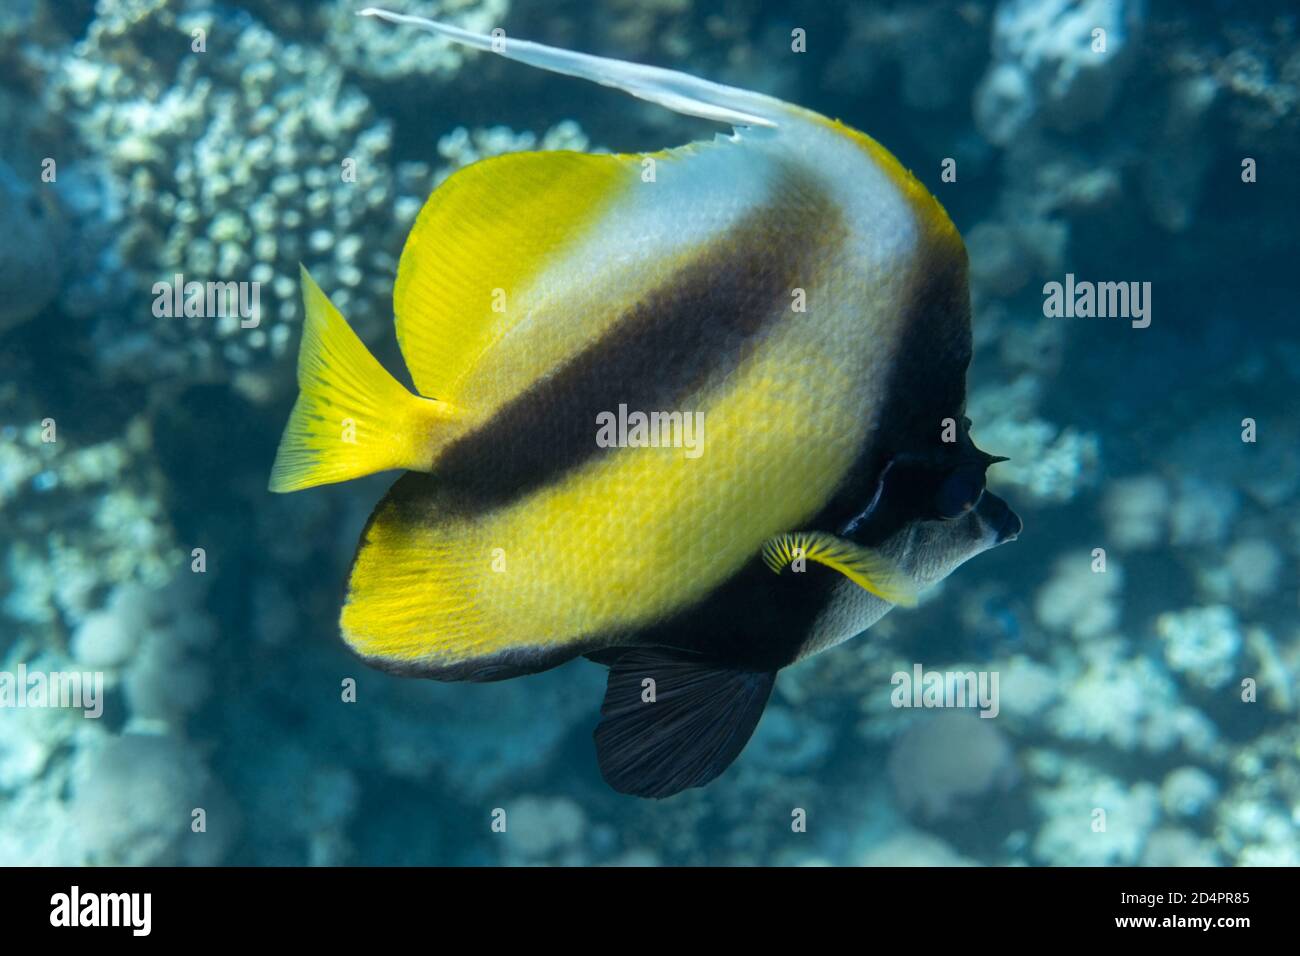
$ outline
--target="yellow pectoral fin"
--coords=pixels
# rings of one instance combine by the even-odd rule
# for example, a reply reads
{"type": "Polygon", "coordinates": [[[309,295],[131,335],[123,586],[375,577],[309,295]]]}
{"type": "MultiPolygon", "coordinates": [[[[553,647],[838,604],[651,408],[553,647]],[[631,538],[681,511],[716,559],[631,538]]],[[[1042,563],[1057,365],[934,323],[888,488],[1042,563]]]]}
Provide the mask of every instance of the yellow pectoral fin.
{"type": "Polygon", "coordinates": [[[891,603],[911,607],[917,603],[917,591],[903,572],[888,558],[876,551],[824,532],[792,532],[776,536],[765,542],[762,551],[764,562],[777,574],[801,558],[817,563],[837,571],[862,588],[891,603]]]}

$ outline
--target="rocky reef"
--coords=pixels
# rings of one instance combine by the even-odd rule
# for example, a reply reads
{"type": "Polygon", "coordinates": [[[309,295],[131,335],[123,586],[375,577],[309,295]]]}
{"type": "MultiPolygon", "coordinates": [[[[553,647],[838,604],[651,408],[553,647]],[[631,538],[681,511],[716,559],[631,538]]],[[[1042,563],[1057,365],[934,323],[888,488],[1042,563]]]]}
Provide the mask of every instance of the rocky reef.
{"type": "Polygon", "coordinates": [[[0,670],[101,673],[104,711],[0,708],[0,864],[467,864],[1300,865],[1300,627],[1297,623],[1300,350],[1286,287],[1300,145],[1300,23],[1286,2],[1179,4],[1169,0],[892,0],[880,3],[736,0],[424,0],[389,4],[462,24],[677,68],[785,97],[862,128],[892,150],[946,206],[969,245],[976,342],[967,413],[980,446],[1009,458],[989,478],[1026,520],[1021,541],[975,560],[912,611],[893,614],[863,637],[784,672],[753,741],[730,772],[710,787],[658,803],[619,797],[601,783],[590,748],[604,672],[586,660],[521,681],[469,686],[402,680],[364,668],[336,640],[339,587],[381,478],[284,498],[265,492],[267,472],[293,392],[302,262],[383,360],[394,359],[390,300],[398,253],[425,196],[454,170],[485,156],[534,148],[648,150],[713,135],[709,125],[357,18],[349,1],[9,0],[0,13],[0,600],[0,670]],[[920,664],[935,671],[1000,675],[996,718],[894,707],[891,676],[920,664]],[[1043,286],[1069,274],[1096,281],[1151,281],[1152,322],[1045,315],[1043,286]],[[264,291],[256,315],[159,316],[157,288],[180,278],[254,281],[264,291]]]}

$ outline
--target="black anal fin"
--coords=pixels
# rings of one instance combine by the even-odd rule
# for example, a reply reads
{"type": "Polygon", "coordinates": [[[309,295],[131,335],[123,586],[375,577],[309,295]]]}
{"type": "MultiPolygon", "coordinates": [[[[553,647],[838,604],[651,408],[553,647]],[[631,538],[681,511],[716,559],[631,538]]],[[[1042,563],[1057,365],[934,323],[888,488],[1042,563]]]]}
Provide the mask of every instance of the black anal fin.
{"type": "Polygon", "coordinates": [[[584,653],[582,656],[586,659],[606,667],[611,667],[620,658],[627,653],[627,648],[612,648],[600,649],[584,653]]]}
{"type": "Polygon", "coordinates": [[[774,685],[775,673],[743,670],[716,663],[686,653],[657,648],[634,648],[623,653],[612,663],[601,713],[603,718],[594,733],[600,770],[607,783],[617,791],[641,797],[664,798],[689,788],[707,785],[737,758],[754,731],[774,685]]]}

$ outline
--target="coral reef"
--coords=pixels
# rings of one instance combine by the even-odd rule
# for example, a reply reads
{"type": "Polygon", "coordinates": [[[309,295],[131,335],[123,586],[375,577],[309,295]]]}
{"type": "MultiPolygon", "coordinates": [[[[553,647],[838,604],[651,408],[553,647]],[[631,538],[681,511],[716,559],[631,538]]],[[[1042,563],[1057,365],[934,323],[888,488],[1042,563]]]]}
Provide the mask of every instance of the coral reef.
{"type": "MultiPolygon", "coordinates": [[[[318,15],[325,21],[326,47],[332,60],[363,77],[388,81],[435,77],[445,82],[455,77],[464,64],[467,53],[463,48],[448,44],[430,35],[392,29],[390,25],[371,19],[357,20],[357,5],[349,0],[330,0],[322,5],[318,15]]],[[[393,0],[384,7],[399,13],[408,13],[452,23],[472,32],[490,33],[504,24],[510,0],[441,0],[432,4],[425,0],[393,0]]]]}
{"type": "Polygon", "coordinates": [[[955,711],[926,716],[897,738],[887,765],[896,800],[906,812],[928,822],[969,815],[980,801],[996,798],[1010,788],[1018,778],[1012,749],[992,721],[974,714],[955,711]]]}
{"type": "Polygon", "coordinates": [[[0,329],[28,320],[40,312],[59,292],[62,280],[64,232],[60,211],[53,201],[37,192],[28,179],[22,178],[4,161],[0,159],[0,329]]]}
{"type": "Polygon", "coordinates": [[[1211,690],[1220,688],[1235,676],[1237,660],[1243,641],[1234,613],[1230,608],[1222,605],[1161,614],[1155,626],[1165,648],[1165,660],[1171,670],[1181,675],[1192,684],[1211,690]]]}
{"type": "Polygon", "coordinates": [[[1033,853],[1038,862],[1078,866],[1133,865],[1139,862],[1147,840],[1159,817],[1159,801],[1157,787],[1144,781],[1129,786],[1082,763],[1067,759],[1052,767],[1045,786],[1035,789],[1034,801],[1045,820],[1033,842],[1033,853]]]}
{"type": "MultiPolygon", "coordinates": [[[[93,21],[86,36],[61,56],[51,73],[45,108],[63,118],[119,190],[110,202],[118,239],[104,262],[119,262],[132,276],[119,321],[101,317],[94,330],[100,361],[121,374],[225,377],[289,353],[298,314],[296,268],[303,261],[363,331],[376,332],[387,313],[388,282],[406,222],[394,217],[401,195],[421,195],[425,182],[412,194],[390,161],[391,123],[377,119],[366,96],[345,81],[342,70],[326,52],[283,40],[250,17],[221,23],[211,8],[165,0],[152,1],[93,21]],[[259,316],[178,316],[150,325],[146,336],[132,316],[147,311],[158,294],[153,286],[177,276],[257,283],[264,295],[259,316]]],[[[257,392],[271,386],[235,376],[236,385],[257,392]]],[[[77,311],[93,311],[93,299],[77,311]]]]}
{"type": "Polygon", "coordinates": [[[1115,3],[1102,0],[1005,0],[997,6],[992,29],[992,64],[975,98],[974,115],[981,132],[994,143],[1007,145],[1033,122],[1067,131],[1105,116],[1133,56],[1136,35],[1143,21],[1143,4],[1138,0],[1115,3]]]}

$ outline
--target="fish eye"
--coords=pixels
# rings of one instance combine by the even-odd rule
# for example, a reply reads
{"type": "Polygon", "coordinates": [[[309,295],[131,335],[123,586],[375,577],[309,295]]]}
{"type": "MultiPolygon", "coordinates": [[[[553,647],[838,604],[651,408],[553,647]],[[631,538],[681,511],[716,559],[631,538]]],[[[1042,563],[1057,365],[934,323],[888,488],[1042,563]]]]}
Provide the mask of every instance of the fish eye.
{"type": "Polygon", "coordinates": [[[934,504],[939,516],[946,520],[958,518],[970,511],[977,505],[985,490],[985,470],[983,465],[968,465],[957,468],[942,482],[936,494],[934,504]]]}

